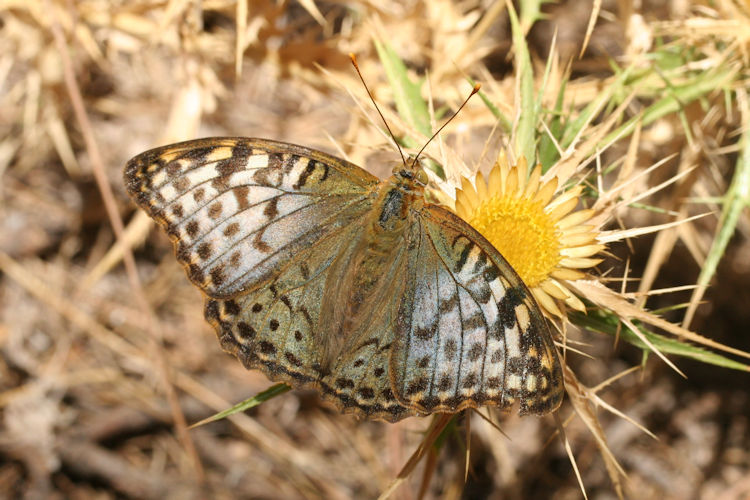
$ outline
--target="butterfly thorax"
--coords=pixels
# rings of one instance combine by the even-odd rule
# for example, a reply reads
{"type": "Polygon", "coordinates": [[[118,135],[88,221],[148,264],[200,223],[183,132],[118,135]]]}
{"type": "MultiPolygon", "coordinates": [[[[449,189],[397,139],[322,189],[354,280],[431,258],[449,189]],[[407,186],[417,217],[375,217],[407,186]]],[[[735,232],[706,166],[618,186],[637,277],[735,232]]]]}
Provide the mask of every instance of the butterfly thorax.
{"type": "MultiPolygon", "coordinates": [[[[405,261],[399,258],[404,247],[403,242],[411,211],[423,198],[424,187],[411,176],[396,172],[389,178],[379,183],[374,193],[376,199],[354,247],[347,259],[341,259],[334,262],[330,280],[326,285],[327,290],[320,321],[326,324],[327,337],[321,366],[330,368],[335,365],[341,353],[349,351],[362,341],[362,327],[371,324],[379,315],[388,313],[386,305],[394,303],[393,298],[394,292],[399,294],[402,286],[397,283],[403,272],[395,269],[405,261]]],[[[385,344],[388,339],[380,339],[385,344]]]]}
{"type": "Polygon", "coordinates": [[[423,199],[424,187],[417,182],[410,170],[403,169],[396,172],[389,178],[381,182],[378,187],[378,195],[373,212],[374,216],[370,222],[370,226],[376,237],[372,240],[392,237],[396,238],[401,236],[408,217],[408,212],[415,201],[423,199]]]}

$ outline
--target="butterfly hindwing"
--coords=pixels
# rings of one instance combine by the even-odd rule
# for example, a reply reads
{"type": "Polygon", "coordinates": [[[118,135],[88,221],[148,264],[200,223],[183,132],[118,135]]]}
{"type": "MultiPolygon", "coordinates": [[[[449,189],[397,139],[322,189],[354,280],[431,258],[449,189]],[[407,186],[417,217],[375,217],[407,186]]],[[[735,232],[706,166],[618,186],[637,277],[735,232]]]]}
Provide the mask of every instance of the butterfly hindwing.
{"type": "Polygon", "coordinates": [[[377,178],[348,162],[314,150],[280,142],[242,138],[212,138],[184,142],[148,151],[133,158],[125,168],[125,178],[127,189],[136,202],[163,227],[174,243],[177,257],[186,269],[189,278],[210,297],[229,298],[267,282],[290,257],[352,221],[345,216],[348,210],[361,204],[378,183],[377,178]]]}
{"type": "Polygon", "coordinates": [[[317,389],[323,398],[334,403],[342,411],[373,418],[395,421],[414,413],[400,404],[392,393],[388,370],[393,314],[384,314],[362,331],[359,336],[362,340],[340,356],[333,365],[327,365],[320,335],[330,335],[329,331],[319,331],[318,327],[327,283],[336,278],[333,263],[337,258],[346,258],[354,249],[361,234],[361,227],[351,224],[320,240],[316,245],[300,252],[290,259],[276,277],[266,285],[248,293],[224,300],[207,298],[205,310],[206,318],[215,328],[223,348],[237,357],[249,369],[260,369],[273,381],[285,382],[295,387],[305,387],[317,389]]]}
{"type": "Polygon", "coordinates": [[[390,367],[396,395],[404,405],[424,413],[457,411],[489,404],[505,407],[519,399],[522,413],[544,414],[558,407],[562,396],[562,384],[560,366],[548,328],[528,290],[505,260],[479,233],[453,214],[437,206],[429,205],[413,212],[413,222],[406,241],[409,250],[406,293],[401,303],[390,367]]]}

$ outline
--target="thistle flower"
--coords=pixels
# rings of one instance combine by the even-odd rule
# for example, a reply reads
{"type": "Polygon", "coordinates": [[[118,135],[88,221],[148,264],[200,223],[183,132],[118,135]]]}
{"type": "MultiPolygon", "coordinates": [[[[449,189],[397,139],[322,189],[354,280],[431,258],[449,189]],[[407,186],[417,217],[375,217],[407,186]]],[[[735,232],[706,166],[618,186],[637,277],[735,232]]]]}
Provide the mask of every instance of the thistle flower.
{"type": "Polygon", "coordinates": [[[522,156],[516,165],[510,165],[506,153],[502,150],[486,181],[482,173],[476,174],[475,187],[464,177],[461,188],[456,191],[456,213],[474,227],[494,245],[521,277],[547,316],[564,317],[564,306],[579,311],[585,311],[584,303],[572,293],[567,283],[586,277],[582,270],[594,266],[601,262],[595,255],[605,248],[596,241],[599,233],[596,225],[588,223],[594,214],[592,209],[576,210],[582,190],[581,184],[558,192],[559,185],[557,176],[542,181],[541,165],[537,165],[527,178],[527,162],[522,156]]]}

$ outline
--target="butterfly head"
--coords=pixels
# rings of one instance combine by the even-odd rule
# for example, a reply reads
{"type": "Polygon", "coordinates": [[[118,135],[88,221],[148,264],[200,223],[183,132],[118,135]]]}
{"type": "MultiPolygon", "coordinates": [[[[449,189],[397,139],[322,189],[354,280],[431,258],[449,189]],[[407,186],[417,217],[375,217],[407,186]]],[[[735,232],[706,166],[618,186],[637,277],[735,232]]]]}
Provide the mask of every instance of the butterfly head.
{"type": "Polygon", "coordinates": [[[415,184],[420,187],[424,187],[428,184],[429,178],[419,162],[418,157],[408,157],[404,163],[394,166],[392,173],[395,176],[403,183],[411,184],[415,184]]]}

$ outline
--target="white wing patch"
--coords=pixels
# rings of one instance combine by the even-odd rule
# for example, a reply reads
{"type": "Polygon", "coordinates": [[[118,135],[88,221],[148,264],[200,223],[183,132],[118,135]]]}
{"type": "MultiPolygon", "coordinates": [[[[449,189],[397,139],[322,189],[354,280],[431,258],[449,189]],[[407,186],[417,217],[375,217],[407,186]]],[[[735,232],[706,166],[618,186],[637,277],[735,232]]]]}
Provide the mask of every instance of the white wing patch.
{"type": "Polygon", "coordinates": [[[178,260],[186,267],[190,279],[210,296],[221,298],[232,296],[269,279],[295,253],[360,216],[370,205],[369,197],[377,185],[377,179],[353,165],[318,152],[291,145],[269,141],[235,138],[220,138],[176,144],[144,153],[129,161],[125,174],[127,186],[134,200],[164,227],[175,243],[178,260]],[[339,217],[342,212],[352,214],[339,217]]]}

